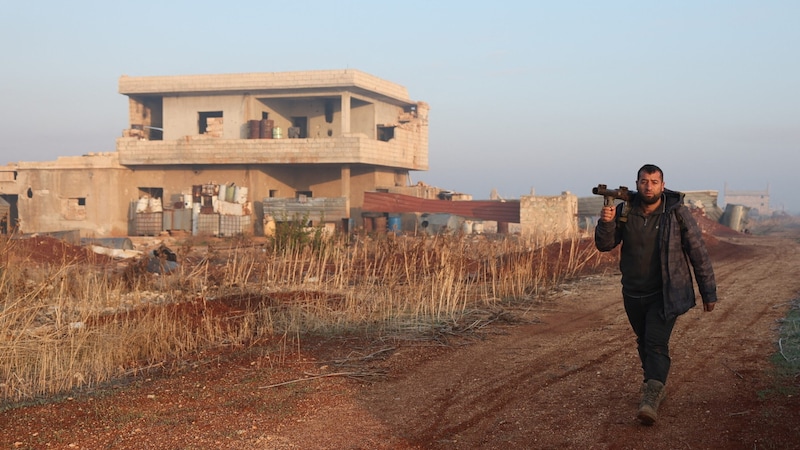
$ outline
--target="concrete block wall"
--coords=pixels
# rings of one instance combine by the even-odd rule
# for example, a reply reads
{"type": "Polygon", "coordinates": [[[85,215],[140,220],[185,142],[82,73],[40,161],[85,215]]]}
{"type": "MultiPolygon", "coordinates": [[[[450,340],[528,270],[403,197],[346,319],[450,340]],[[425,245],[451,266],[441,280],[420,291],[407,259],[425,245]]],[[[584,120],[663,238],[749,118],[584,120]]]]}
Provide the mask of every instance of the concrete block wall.
{"type": "Polygon", "coordinates": [[[577,215],[578,206],[577,196],[567,192],[559,196],[520,196],[520,234],[532,240],[536,246],[546,245],[550,243],[572,238],[578,236],[577,215]]]}
{"type": "Polygon", "coordinates": [[[204,134],[207,136],[217,138],[221,138],[223,135],[224,118],[207,118],[207,126],[204,134]]]}
{"type": "Polygon", "coordinates": [[[377,141],[361,136],[352,136],[328,139],[278,139],[238,140],[216,139],[203,136],[193,136],[174,141],[143,141],[132,138],[118,138],[117,143],[120,163],[124,165],[241,164],[350,164],[368,164],[417,170],[428,170],[427,153],[417,147],[417,151],[409,150],[406,143],[396,141],[392,142],[377,141]]]}

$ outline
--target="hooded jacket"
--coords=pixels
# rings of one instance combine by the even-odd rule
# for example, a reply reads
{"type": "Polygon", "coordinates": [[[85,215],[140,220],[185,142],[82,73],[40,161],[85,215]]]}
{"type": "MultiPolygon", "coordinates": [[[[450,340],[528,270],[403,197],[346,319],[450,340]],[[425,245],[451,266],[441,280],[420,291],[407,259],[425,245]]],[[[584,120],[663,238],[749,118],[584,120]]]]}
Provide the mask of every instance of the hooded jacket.
{"type": "MultiPolygon", "coordinates": [[[[664,213],[660,214],[660,223],[657,242],[660,259],[664,305],[662,316],[668,320],[676,318],[695,306],[696,301],[692,275],[692,268],[703,303],[713,303],[717,301],[715,277],[709,255],[702,237],[702,233],[690,211],[683,203],[683,193],[665,189],[662,197],[664,213]]],[[[612,250],[622,242],[625,222],[620,220],[625,214],[625,203],[617,205],[615,221],[609,222],[598,221],[595,231],[595,245],[598,250],[604,252],[612,250]]],[[[640,199],[635,192],[631,201],[632,208],[639,207],[640,199]]]]}

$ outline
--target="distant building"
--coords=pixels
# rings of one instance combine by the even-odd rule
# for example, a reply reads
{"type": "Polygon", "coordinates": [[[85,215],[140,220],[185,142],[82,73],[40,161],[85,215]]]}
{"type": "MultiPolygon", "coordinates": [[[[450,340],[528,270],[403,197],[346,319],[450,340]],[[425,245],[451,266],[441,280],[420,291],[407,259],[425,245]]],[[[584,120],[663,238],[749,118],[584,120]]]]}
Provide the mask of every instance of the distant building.
{"type": "Polygon", "coordinates": [[[769,215],[773,212],[770,207],[769,185],[764,191],[754,190],[733,190],[729,189],[726,182],[724,192],[724,196],[726,204],[731,205],[741,205],[750,209],[750,211],[755,212],[759,215],[769,215]]]}
{"type": "Polygon", "coordinates": [[[116,143],[116,151],[60,158],[50,162],[16,162],[0,168],[0,198],[8,204],[8,223],[22,232],[77,230],[85,237],[148,235],[174,229],[215,234],[258,233],[263,221],[263,204],[271,199],[290,199],[301,201],[321,197],[330,199],[325,222],[359,221],[364,191],[386,190],[409,185],[409,172],[428,170],[428,104],[410,100],[406,88],[362,72],[346,70],[213,75],[137,77],[121,76],[118,91],[129,98],[129,126],[116,143]]]}

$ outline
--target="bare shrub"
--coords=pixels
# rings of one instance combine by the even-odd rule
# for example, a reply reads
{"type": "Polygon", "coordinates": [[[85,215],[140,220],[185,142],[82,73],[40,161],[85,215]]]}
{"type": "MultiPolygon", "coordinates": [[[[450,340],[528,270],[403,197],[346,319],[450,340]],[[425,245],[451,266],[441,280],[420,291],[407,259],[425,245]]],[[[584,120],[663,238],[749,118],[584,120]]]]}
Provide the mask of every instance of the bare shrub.
{"type": "Polygon", "coordinates": [[[536,249],[517,237],[443,235],[431,236],[357,235],[352,236],[311,234],[309,240],[298,236],[299,231],[288,230],[282,245],[256,244],[245,239],[230,239],[199,253],[192,242],[179,248],[182,263],[176,272],[165,274],[148,273],[142,260],[129,264],[124,270],[110,270],[107,266],[66,262],[47,266],[8,263],[14,244],[6,239],[0,241],[0,396],[7,403],[103,383],[154,367],[167,368],[179,366],[206,349],[249,346],[271,341],[286,343],[291,335],[298,345],[301,334],[358,331],[378,334],[427,330],[443,324],[456,324],[472,311],[513,303],[531,302],[563,281],[586,272],[601,261],[593,246],[579,239],[536,249]]]}

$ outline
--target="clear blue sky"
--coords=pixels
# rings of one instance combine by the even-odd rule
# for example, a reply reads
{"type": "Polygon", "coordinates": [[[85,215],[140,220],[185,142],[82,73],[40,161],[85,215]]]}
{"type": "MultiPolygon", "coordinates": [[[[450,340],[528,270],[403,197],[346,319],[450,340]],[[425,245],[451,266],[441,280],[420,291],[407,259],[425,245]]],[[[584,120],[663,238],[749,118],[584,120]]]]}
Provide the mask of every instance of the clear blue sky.
{"type": "Polygon", "coordinates": [[[127,121],[127,98],[116,92],[121,74],[135,76],[269,72],[355,68],[407,87],[411,99],[430,103],[430,171],[412,173],[412,179],[486,199],[493,187],[506,199],[526,194],[555,195],[567,190],[584,197],[598,184],[633,186],[637,168],[651,162],[664,168],[666,186],[678,190],[718,190],[724,207],[724,189],[770,191],[773,208],[800,213],[797,176],[800,159],[800,2],[796,1],[458,1],[176,1],[1,1],[0,42],[2,69],[0,73],[0,163],[52,160],[59,156],[112,150],[127,121]]]}

